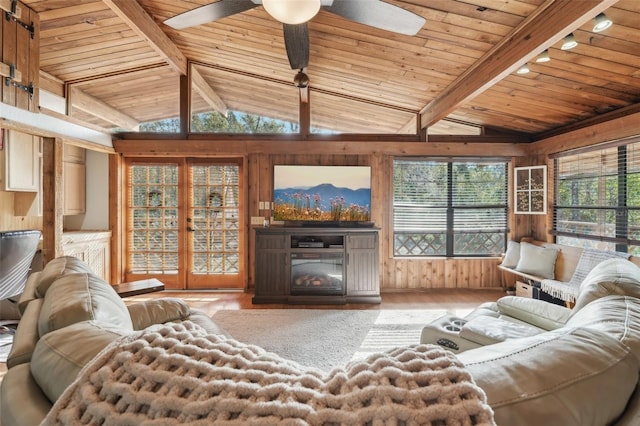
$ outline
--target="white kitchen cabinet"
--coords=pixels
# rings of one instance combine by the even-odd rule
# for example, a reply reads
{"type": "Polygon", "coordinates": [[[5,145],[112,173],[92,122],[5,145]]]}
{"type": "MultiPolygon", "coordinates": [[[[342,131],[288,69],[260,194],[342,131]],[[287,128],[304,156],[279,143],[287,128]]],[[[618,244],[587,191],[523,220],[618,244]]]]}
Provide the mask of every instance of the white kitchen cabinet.
{"type": "Polygon", "coordinates": [[[63,164],[64,198],[63,211],[64,215],[73,215],[84,214],[86,211],[86,178],[85,149],[71,145],[64,144],[63,164]]]}
{"type": "Polygon", "coordinates": [[[12,130],[4,129],[2,132],[2,138],[0,154],[0,165],[1,169],[0,178],[0,189],[5,191],[26,192],[39,192],[40,187],[41,149],[41,138],[12,130]]]}

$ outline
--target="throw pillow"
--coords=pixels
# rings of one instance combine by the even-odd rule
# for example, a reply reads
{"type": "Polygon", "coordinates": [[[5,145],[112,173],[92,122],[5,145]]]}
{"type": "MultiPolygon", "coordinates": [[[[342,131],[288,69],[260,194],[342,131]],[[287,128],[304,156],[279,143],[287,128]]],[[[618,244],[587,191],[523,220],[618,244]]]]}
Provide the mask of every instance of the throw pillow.
{"type": "Polygon", "coordinates": [[[514,268],[517,266],[520,256],[520,243],[512,240],[508,241],[506,253],[501,264],[501,266],[508,268],[514,268]]]}
{"type": "Polygon", "coordinates": [[[555,275],[555,264],[559,250],[554,248],[548,248],[539,246],[526,242],[522,242],[520,245],[520,257],[515,269],[520,272],[542,278],[553,279],[555,275]]]}

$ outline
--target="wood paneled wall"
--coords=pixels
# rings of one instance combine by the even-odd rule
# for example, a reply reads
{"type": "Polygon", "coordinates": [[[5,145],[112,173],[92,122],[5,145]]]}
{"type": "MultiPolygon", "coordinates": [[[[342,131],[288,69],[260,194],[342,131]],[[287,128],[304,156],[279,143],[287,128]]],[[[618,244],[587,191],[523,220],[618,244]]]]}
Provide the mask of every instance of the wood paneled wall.
{"type": "MultiPolygon", "coordinates": [[[[566,149],[578,148],[597,143],[640,134],[640,112],[629,118],[612,122],[595,124],[588,129],[579,129],[564,136],[554,136],[536,143],[523,144],[459,143],[412,143],[374,138],[370,141],[311,141],[246,139],[239,137],[228,140],[206,140],[204,136],[187,140],[114,140],[115,151],[123,155],[144,156],[151,154],[163,156],[216,156],[243,155],[246,160],[247,186],[247,224],[252,216],[267,216],[267,212],[258,210],[259,201],[272,200],[273,164],[348,165],[370,165],[372,169],[372,220],[380,230],[380,262],[381,288],[383,292],[453,288],[488,288],[504,286],[503,279],[496,266],[500,262],[500,258],[460,258],[450,259],[438,258],[402,259],[393,257],[392,212],[392,164],[394,156],[487,156],[512,158],[510,176],[514,167],[548,164],[548,215],[509,215],[509,239],[519,240],[523,237],[532,237],[537,240],[552,241],[551,229],[553,192],[553,164],[548,155],[566,149]]],[[[248,282],[251,287],[254,281],[253,270],[254,235],[249,231],[248,254],[248,282]]],[[[510,178],[509,201],[513,201],[513,182],[510,178]]]]}
{"type": "MultiPolygon", "coordinates": [[[[436,289],[464,288],[475,289],[502,287],[502,277],[496,266],[500,262],[500,258],[393,258],[392,208],[392,176],[393,156],[379,153],[365,155],[295,154],[273,154],[261,153],[248,155],[248,167],[249,185],[248,192],[250,216],[269,215],[258,210],[259,201],[271,200],[273,188],[273,164],[323,165],[371,165],[371,183],[372,197],[371,206],[372,220],[380,230],[380,283],[382,292],[409,291],[436,289]]],[[[255,235],[251,231],[249,246],[249,282],[251,287],[255,281],[253,252],[254,253],[255,235]]],[[[528,224],[518,231],[523,232],[530,230],[528,224]]]]}
{"type": "MultiPolygon", "coordinates": [[[[511,165],[510,176],[513,177],[513,168],[518,167],[534,166],[547,164],[547,215],[529,214],[511,214],[510,221],[511,226],[509,235],[510,239],[518,241],[523,237],[532,237],[537,240],[542,241],[552,241],[549,231],[553,194],[553,161],[547,162],[547,156],[542,154],[523,157],[514,157],[511,165]]],[[[513,193],[514,189],[513,180],[510,178],[509,196],[509,200],[513,200],[513,193]]]]}

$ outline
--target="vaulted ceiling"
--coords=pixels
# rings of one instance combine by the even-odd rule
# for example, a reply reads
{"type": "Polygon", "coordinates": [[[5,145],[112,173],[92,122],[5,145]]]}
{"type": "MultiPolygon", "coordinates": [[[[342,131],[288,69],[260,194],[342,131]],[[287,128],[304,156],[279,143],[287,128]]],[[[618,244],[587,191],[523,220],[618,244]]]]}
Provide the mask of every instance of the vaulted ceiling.
{"type": "MultiPolygon", "coordinates": [[[[426,127],[430,134],[466,133],[511,134],[523,140],[533,140],[597,121],[640,111],[640,0],[387,0],[427,19],[417,36],[402,35],[355,23],[323,10],[309,22],[310,60],[306,72],[310,78],[309,105],[312,125],[335,132],[409,134],[426,127]],[[615,24],[603,32],[593,32],[594,17],[603,11],[615,24]],[[572,32],[579,44],[572,50],[561,50],[562,38],[572,32]],[[551,61],[537,64],[536,57],[547,48],[551,61]],[[515,73],[525,63],[531,70],[526,74],[515,73]]],[[[166,19],[214,0],[21,0],[40,15],[40,88],[56,95],[70,97],[73,119],[106,129],[133,128],[141,123],[180,115],[180,76],[190,74],[195,89],[191,100],[194,110],[242,111],[297,122],[301,109],[298,89],[292,83],[297,71],[290,68],[285,50],[281,25],[259,7],[214,22],[178,31],[163,23],[166,19]]]]}

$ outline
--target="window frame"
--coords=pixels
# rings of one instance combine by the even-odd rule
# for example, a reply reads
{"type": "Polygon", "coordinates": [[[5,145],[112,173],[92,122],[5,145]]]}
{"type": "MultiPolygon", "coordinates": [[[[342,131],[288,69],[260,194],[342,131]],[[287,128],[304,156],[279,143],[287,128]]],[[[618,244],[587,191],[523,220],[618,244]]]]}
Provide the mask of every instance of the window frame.
{"type": "MultiPolygon", "coordinates": [[[[445,158],[437,157],[395,157],[392,162],[391,181],[391,216],[390,220],[392,241],[390,247],[392,257],[405,259],[431,257],[446,258],[482,258],[499,256],[505,251],[509,232],[509,221],[510,197],[509,184],[510,159],[504,158],[489,158],[467,157],[455,158],[449,157],[445,158]],[[447,164],[446,206],[433,206],[434,209],[446,208],[446,217],[444,233],[445,237],[445,248],[444,253],[426,253],[423,248],[419,254],[405,253],[400,253],[397,244],[398,234],[404,233],[396,229],[396,220],[398,204],[396,200],[396,189],[395,184],[396,164],[403,161],[447,164]],[[497,204],[457,205],[454,201],[454,181],[455,175],[454,164],[467,163],[474,165],[498,163],[503,165],[504,169],[503,199],[504,203],[497,204]],[[498,250],[479,253],[456,253],[455,242],[455,237],[460,234],[456,227],[455,220],[456,212],[486,209],[494,210],[499,209],[504,219],[503,226],[496,229],[482,230],[475,234],[501,234],[501,243],[498,250]]],[[[426,230],[422,232],[417,231],[411,233],[415,235],[442,235],[442,232],[430,232],[426,230]]]]}
{"type": "MultiPolygon", "coordinates": [[[[610,244],[615,251],[633,254],[639,252],[640,240],[632,238],[634,225],[630,220],[630,212],[640,213],[640,205],[634,206],[628,206],[631,193],[628,183],[629,175],[640,175],[640,138],[633,138],[625,141],[617,141],[560,153],[550,156],[553,160],[554,174],[552,220],[551,234],[555,236],[557,241],[564,238],[562,244],[573,245],[585,248],[594,246],[600,243],[610,244]],[[562,181],[567,181],[559,177],[560,169],[559,162],[570,157],[576,159],[585,154],[592,154],[602,158],[606,151],[616,148],[616,160],[608,164],[616,164],[616,170],[615,174],[605,171],[593,176],[601,184],[606,183],[606,178],[615,179],[617,192],[616,205],[606,205],[606,200],[596,205],[563,205],[559,204],[560,191],[559,186],[562,181]],[[615,219],[613,223],[614,230],[614,236],[609,236],[599,233],[572,232],[565,230],[558,230],[560,211],[573,209],[577,211],[614,212],[615,219]],[[636,171],[629,172],[632,160],[636,171]],[[628,155],[630,147],[633,155],[628,155]]],[[[574,182],[586,177],[573,177],[574,182]]],[[[607,226],[606,218],[601,226],[607,226]]],[[[636,226],[640,226],[639,222],[636,226]]]]}

